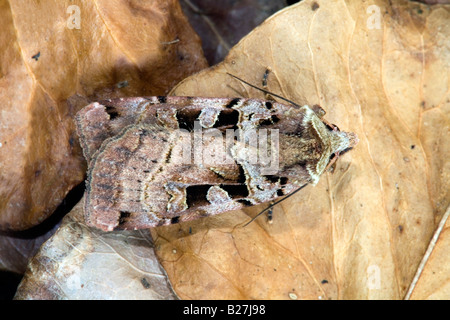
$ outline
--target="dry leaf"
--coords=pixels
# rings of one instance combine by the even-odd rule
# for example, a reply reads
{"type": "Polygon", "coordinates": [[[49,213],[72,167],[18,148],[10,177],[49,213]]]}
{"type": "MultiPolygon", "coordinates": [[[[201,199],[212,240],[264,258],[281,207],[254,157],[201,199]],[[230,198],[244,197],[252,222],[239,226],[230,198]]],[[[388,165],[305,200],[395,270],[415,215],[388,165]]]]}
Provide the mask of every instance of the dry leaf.
{"type": "Polygon", "coordinates": [[[37,255],[31,260],[27,271],[17,291],[15,299],[150,299],[157,300],[178,299],[172,289],[165,273],[159,264],[155,255],[150,234],[147,230],[105,233],[100,231],[91,229],[84,225],[82,204],[82,200],[63,221],[62,225],[52,238],[43,245],[37,255]]]}
{"type": "Polygon", "coordinates": [[[14,272],[18,275],[22,276],[27,268],[28,262],[38,251],[41,245],[53,235],[59,227],[64,216],[73,209],[73,207],[77,204],[84,194],[85,184],[83,183],[71,190],[64,200],[53,213],[52,216],[37,226],[24,231],[14,232],[0,232],[0,271],[14,272]]]}
{"type": "Polygon", "coordinates": [[[181,79],[207,66],[200,45],[200,40],[189,25],[176,0],[147,2],[118,0],[110,1],[32,1],[0,1],[0,46],[1,50],[0,73],[0,229],[22,230],[38,224],[51,214],[72,187],[83,181],[85,166],[74,130],[73,115],[90,101],[109,97],[164,94],[181,79]]]}
{"type": "Polygon", "coordinates": [[[302,299],[400,299],[404,297],[436,227],[449,203],[450,145],[446,142],[450,130],[449,67],[450,10],[448,6],[429,6],[403,1],[379,1],[372,7],[352,1],[304,1],[274,15],[234,47],[223,63],[185,80],[171,92],[176,95],[264,97],[261,93],[229,78],[227,71],[259,86],[266,67],[272,70],[268,80],[268,89],[300,104],[320,104],[328,112],[326,119],[339,125],[342,130],[356,132],[361,139],[357,147],[340,158],[335,172],[324,175],[316,187],[310,186],[275,208],[273,225],[266,224],[263,217],[244,228],[238,226],[257,213],[258,209],[232,212],[190,223],[152,229],[161,260],[177,293],[181,298],[204,299],[288,299],[294,297],[302,299]]]}
{"type": "MultiPolygon", "coordinates": [[[[361,142],[351,151],[341,156],[334,172],[325,174],[316,187],[309,186],[300,193],[275,207],[273,224],[268,224],[263,215],[243,229],[242,224],[257,214],[264,205],[181,224],[151,229],[156,250],[178,297],[189,299],[402,299],[410,286],[431,239],[449,204],[449,146],[446,142],[450,127],[448,116],[450,105],[448,82],[450,58],[448,49],[450,9],[440,6],[429,7],[416,3],[379,1],[374,8],[353,1],[304,1],[279,12],[241,41],[223,63],[185,80],[172,93],[178,95],[264,97],[261,93],[229,77],[226,71],[259,85],[267,67],[272,68],[268,80],[268,89],[300,104],[319,104],[329,112],[325,118],[343,130],[357,132],[361,142]]],[[[410,298],[448,298],[448,272],[440,273],[439,278],[432,272],[448,269],[448,221],[440,235],[410,298]]],[[[78,223],[73,234],[53,237],[42,249],[51,252],[57,237],[65,239],[78,248],[104,234],[87,229],[78,223]]],[[[54,268],[47,274],[37,272],[47,266],[47,260],[35,258],[26,277],[27,282],[35,281],[43,286],[55,278],[54,268]]],[[[50,266],[70,265],[77,256],[90,257],[91,248],[84,247],[81,255],[68,244],[50,266]]],[[[70,270],[79,274],[98,273],[83,262],[77,266],[88,270],[70,270]]],[[[122,280],[135,283],[139,277],[131,273],[122,275],[122,280]]],[[[114,292],[116,288],[103,286],[103,290],[114,292]]],[[[26,292],[26,285],[23,281],[20,292],[26,292]]],[[[151,247],[151,243],[142,241],[143,247],[151,247]]],[[[103,265],[106,260],[102,258],[96,261],[103,265]]]]}

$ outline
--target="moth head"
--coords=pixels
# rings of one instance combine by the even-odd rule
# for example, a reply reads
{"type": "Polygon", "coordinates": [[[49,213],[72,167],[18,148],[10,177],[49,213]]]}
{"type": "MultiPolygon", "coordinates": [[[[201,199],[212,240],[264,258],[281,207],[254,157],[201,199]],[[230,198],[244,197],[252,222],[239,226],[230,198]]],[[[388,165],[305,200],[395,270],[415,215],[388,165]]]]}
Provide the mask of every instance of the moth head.
{"type": "Polygon", "coordinates": [[[356,134],[351,132],[345,132],[341,131],[336,127],[331,128],[317,117],[313,117],[311,122],[313,127],[323,143],[325,148],[320,159],[317,163],[314,168],[308,168],[312,179],[312,184],[316,184],[318,181],[320,176],[326,169],[332,156],[335,155],[335,156],[344,151],[355,146],[359,141],[359,140],[356,134]]]}
{"type": "Polygon", "coordinates": [[[345,132],[337,130],[332,130],[328,132],[330,133],[329,134],[331,149],[331,153],[334,154],[342,152],[347,149],[354,147],[359,141],[359,140],[356,134],[352,132],[345,132]]]}

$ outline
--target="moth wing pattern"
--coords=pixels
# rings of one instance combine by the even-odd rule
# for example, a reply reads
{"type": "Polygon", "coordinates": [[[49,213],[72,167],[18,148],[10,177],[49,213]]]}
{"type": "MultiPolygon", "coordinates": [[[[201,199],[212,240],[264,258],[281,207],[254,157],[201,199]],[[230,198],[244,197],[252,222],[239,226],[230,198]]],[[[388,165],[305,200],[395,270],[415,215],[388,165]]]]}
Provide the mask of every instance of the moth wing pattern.
{"type": "MultiPolygon", "coordinates": [[[[221,114],[220,110],[224,110],[223,114],[234,112],[225,106],[233,106],[234,99],[226,98],[203,98],[152,96],[151,97],[117,98],[92,103],[85,107],[77,113],[76,117],[77,131],[85,157],[89,163],[93,155],[100,147],[105,140],[116,135],[126,126],[142,123],[160,125],[170,129],[188,128],[201,114],[204,123],[216,121],[215,116],[221,114]]],[[[236,122],[237,118],[230,121],[236,122]]]]}
{"type": "Polygon", "coordinates": [[[186,164],[186,159],[181,159],[177,156],[183,156],[183,149],[192,137],[192,133],[172,130],[156,125],[141,124],[128,126],[117,135],[106,140],[91,161],[88,173],[88,187],[86,192],[85,213],[89,224],[97,226],[105,230],[139,228],[169,224],[182,221],[186,221],[222,212],[242,208],[245,204],[238,201],[246,197],[243,178],[235,173],[240,171],[234,162],[217,166],[213,169],[200,167],[194,164],[186,164]]]}
{"type": "MultiPolygon", "coordinates": [[[[104,230],[146,228],[191,220],[272,200],[280,196],[288,194],[304,183],[316,183],[333,153],[339,151],[335,145],[338,141],[340,149],[352,146],[352,136],[333,132],[321,120],[322,113],[306,106],[299,108],[270,101],[254,99],[234,98],[166,97],[141,97],[114,99],[88,105],[77,114],[77,128],[83,150],[89,166],[85,207],[85,214],[88,224],[104,230]],[[254,129],[276,129],[279,134],[279,151],[280,163],[279,174],[262,175],[260,166],[239,155],[244,148],[242,136],[254,129]],[[231,160],[226,163],[205,165],[196,163],[194,152],[190,152],[186,162],[185,147],[195,139],[195,128],[196,122],[205,132],[216,130],[224,136],[227,129],[237,130],[240,136],[224,152],[231,160]]],[[[221,142],[213,139],[201,142],[206,146],[221,150],[221,142]]]]}

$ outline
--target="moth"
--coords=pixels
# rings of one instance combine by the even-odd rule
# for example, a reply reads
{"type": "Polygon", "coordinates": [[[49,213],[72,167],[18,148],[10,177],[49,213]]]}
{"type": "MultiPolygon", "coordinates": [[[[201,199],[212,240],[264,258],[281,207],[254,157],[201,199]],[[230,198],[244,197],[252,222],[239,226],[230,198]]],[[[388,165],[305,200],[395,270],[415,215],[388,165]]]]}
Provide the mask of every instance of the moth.
{"type": "Polygon", "coordinates": [[[76,124],[81,145],[88,164],[84,209],[87,224],[106,231],[121,229],[139,229],[165,225],[191,220],[274,200],[284,195],[288,195],[308,183],[315,185],[321,175],[340,153],[355,146],[359,141],[355,133],[341,131],[323,119],[325,112],[320,106],[301,106],[260,99],[238,98],[219,98],[154,96],[112,99],[90,104],[77,113],[76,124]]]}

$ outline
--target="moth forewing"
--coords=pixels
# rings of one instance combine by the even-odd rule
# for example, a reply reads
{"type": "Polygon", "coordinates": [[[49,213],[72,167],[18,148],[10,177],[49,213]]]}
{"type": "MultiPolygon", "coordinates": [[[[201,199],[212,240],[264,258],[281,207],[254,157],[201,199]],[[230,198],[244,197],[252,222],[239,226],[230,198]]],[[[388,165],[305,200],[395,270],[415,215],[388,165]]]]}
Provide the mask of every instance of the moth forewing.
{"type": "Polygon", "coordinates": [[[104,230],[147,228],[191,220],[274,200],[288,194],[308,183],[316,183],[330,161],[331,156],[357,144],[356,134],[337,131],[322,121],[323,111],[320,107],[301,107],[264,100],[237,98],[161,97],[115,99],[88,105],[77,114],[77,129],[89,166],[85,207],[86,223],[104,230]]]}

